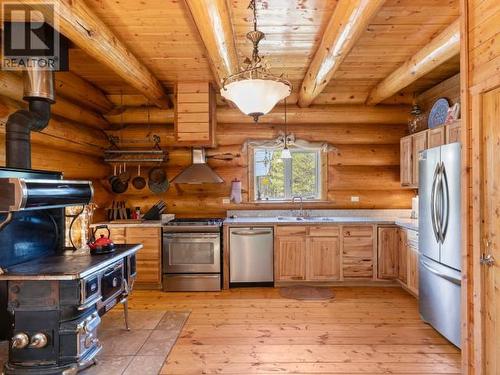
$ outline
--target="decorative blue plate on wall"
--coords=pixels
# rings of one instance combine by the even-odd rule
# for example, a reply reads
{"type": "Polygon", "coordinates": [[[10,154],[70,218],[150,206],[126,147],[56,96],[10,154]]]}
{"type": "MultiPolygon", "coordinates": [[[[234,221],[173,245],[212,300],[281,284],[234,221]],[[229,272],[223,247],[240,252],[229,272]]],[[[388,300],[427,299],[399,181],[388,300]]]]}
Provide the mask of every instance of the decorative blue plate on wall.
{"type": "Polygon", "coordinates": [[[434,103],[428,117],[428,127],[431,128],[444,124],[446,120],[449,107],[449,101],[445,98],[440,98],[434,103]]]}

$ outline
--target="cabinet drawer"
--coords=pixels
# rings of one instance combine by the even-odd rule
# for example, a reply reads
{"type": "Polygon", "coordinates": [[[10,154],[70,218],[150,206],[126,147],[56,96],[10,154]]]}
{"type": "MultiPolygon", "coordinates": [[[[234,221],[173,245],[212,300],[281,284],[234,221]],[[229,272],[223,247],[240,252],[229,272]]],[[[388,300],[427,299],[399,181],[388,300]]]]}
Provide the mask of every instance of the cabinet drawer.
{"type": "Polygon", "coordinates": [[[339,234],[340,230],[338,226],[328,226],[324,225],[326,226],[313,226],[309,227],[309,234],[310,236],[321,237],[335,237],[339,236],[339,234]]]}
{"type": "Polygon", "coordinates": [[[278,226],[276,230],[276,234],[279,236],[302,235],[305,235],[307,232],[307,227],[305,226],[278,226]]]}
{"type": "Polygon", "coordinates": [[[160,228],[140,227],[130,227],[132,228],[127,228],[126,235],[128,237],[134,237],[138,238],[153,237],[159,238],[160,236],[160,228]]]}
{"type": "Polygon", "coordinates": [[[373,226],[369,225],[364,225],[366,226],[344,226],[343,229],[343,236],[346,237],[373,237],[373,226]]]}

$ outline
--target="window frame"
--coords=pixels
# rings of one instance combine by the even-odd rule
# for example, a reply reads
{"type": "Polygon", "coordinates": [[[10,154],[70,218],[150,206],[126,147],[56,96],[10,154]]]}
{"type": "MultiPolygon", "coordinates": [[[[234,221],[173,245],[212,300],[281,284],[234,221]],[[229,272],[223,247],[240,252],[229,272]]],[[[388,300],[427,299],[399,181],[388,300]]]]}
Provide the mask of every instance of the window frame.
{"type": "MultiPolygon", "coordinates": [[[[255,176],[255,153],[259,150],[270,150],[277,151],[272,148],[268,148],[264,146],[253,146],[248,148],[249,174],[248,172],[249,201],[255,203],[273,203],[277,204],[292,201],[293,197],[291,190],[293,182],[292,179],[292,162],[285,161],[285,197],[282,199],[267,199],[257,200],[257,176],[255,176]]],[[[327,152],[324,151],[319,147],[315,149],[304,149],[293,147],[289,147],[292,154],[295,152],[316,152],[316,189],[317,193],[315,197],[311,198],[303,197],[304,201],[311,202],[321,202],[326,200],[327,190],[327,152]]]]}

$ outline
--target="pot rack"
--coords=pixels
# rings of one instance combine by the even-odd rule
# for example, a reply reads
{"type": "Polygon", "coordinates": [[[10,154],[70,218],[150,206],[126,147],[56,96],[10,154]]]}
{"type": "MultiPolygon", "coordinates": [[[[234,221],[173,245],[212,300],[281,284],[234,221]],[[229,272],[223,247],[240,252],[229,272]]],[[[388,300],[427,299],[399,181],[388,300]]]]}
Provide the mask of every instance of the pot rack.
{"type": "Polygon", "coordinates": [[[120,149],[118,145],[118,137],[108,136],[109,141],[112,147],[104,151],[104,161],[111,164],[128,163],[136,164],[153,163],[163,163],[168,161],[168,151],[161,149],[160,144],[161,138],[153,134],[152,139],[154,143],[153,147],[148,149],[120,149]]]}

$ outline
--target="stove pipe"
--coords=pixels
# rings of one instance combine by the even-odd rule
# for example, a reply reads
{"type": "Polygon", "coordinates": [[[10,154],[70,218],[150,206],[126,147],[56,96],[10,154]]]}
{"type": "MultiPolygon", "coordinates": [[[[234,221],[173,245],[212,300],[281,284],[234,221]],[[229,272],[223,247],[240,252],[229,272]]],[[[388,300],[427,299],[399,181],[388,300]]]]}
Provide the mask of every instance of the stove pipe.
{"type": "Polygon", "coordinates": [[[24,78],[24,90],[23,99],[29,102],[29,110],[23,109],[19,110],[10,115],[6,124],[6,166],[12,168],[31,169],[31,145],[30,134],[32,130],[38,132],[46,128],[50,119],[50,106],[55,102],[54,87],[54,72],[49,70],[28,70],[23,72],[24,78]]]}

